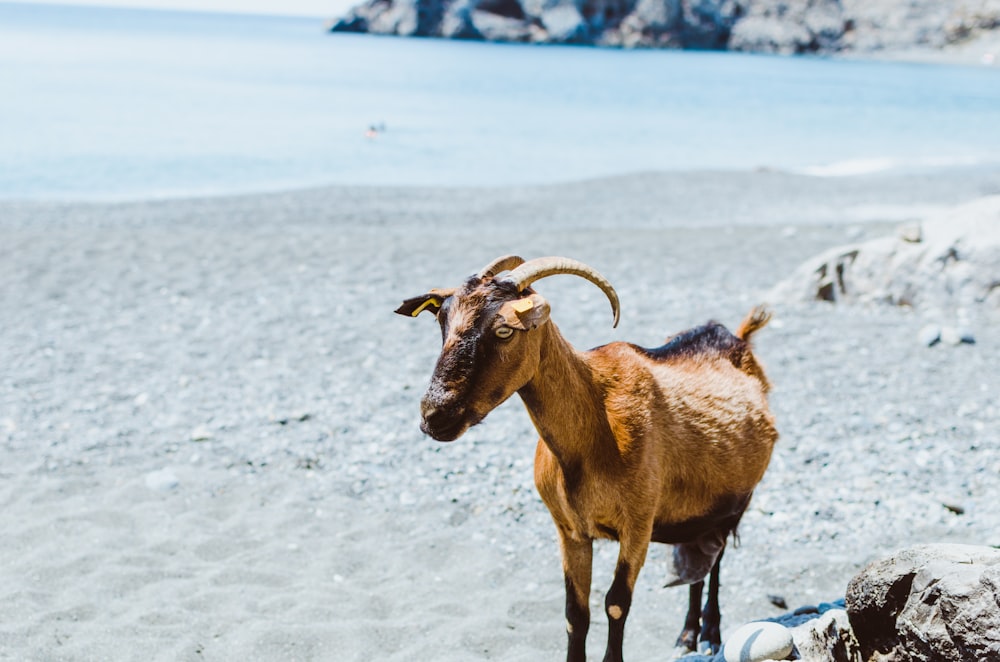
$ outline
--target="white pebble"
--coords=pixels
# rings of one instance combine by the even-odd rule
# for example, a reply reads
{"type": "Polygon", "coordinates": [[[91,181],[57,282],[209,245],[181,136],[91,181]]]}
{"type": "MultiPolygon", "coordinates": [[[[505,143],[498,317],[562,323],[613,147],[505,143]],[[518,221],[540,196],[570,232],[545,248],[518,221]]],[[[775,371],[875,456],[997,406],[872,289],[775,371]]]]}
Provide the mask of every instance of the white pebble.
{"type": "Polygon", "coordinates": [[[207,441],[212,439],[212,434],[207,428],[203,426],[199,426],[194,429],[191,433],[190,438],[193,441],[207,441]]]}
{"type": "Polygon", "coordinates": [[[145,480],[146,485],[151,489],[161,491],[168,491],[177,488],[179,484],[178,477],[168,468],[146,473],[145,480]]]}
{"type": "Polygon", "coordinates": [[[753,622],[742,626],[732,633],[725,643],[723,650],[723,655],[726,662],[760,662],[764,660],[782,660],[788,658],[794,648],[792,636],[789,629],[777,623],[769,622],[753,622]]]}
{"type": "Polygon", "coordinates": [[[961,344],[962,340],[958,330],[953,327],[947,326],[942,328],[940,338],[943,343],[954,346],[961,344]]]}
{"type": "Polygon", "coordinates": [[[941,328],[933,324],[928,324],[921,328],[917,335],[920,343],[926,346],[932,346],[941,340],[941,328]]]}

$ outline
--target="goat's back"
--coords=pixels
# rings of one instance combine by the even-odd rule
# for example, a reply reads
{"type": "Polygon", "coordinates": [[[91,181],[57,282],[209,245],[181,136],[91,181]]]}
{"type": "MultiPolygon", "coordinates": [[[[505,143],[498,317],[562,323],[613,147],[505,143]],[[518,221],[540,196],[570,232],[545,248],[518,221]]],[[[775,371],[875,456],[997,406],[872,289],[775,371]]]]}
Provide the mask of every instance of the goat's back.
{"type": "Polygon", "coordinates": [[[714,321],[676,335],[659,348],[649,349],[618,342],[591,351],[589,356],[599,373],[614,367],[617,373],[606,399],[608,418],[625,424],[611,426],[617,436],[628,435],[629,439],[617,439],[618,446],[646,456],[643,461],[659,478],[659,518],[669,522],[700,515],[729,495],[749,494],[764,475],[778,434],[767,402],[768,382],[748,343],[714,321]],[[645,412],[633,408],[644,400],[634,397],[637,392],[656,393],[645,412]]]}
{"type": "Polygon", "coordinates": [[[672,363],[700,362],[716,360],[727,361],[740,370],[760,381],[766,393],[771,388],[762,368],[753,353],[749,341],[750,336],[765,325],[771,316],[763,309],[755,308],[741,324],[736,336],[717,321],[710,321],[704,325],[690,329],[670,337],[663,346],[655,348],[634,347],[655,362],[672,363]]]}

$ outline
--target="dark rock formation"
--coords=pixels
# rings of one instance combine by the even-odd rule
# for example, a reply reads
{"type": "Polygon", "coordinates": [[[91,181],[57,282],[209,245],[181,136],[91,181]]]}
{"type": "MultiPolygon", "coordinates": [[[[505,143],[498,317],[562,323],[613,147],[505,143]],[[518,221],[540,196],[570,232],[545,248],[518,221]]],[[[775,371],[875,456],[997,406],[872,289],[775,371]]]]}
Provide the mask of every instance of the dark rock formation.
{"type": "Polygon", "coordinates": [[[871,51],[890,48],[938,47],[968,39],[986,31],[1000,29],[1000,0],[365,0],[332,26],[333,31],[524,42],[581,43],[611,46],[716,49],[777,53],[831,53],[841,51],[871,51]]]}
{"type": "Polygon", "coordinates": [[[968,662],[1000,659],[1000,549],[962,545],[926,545],[905,550],[889,558],[871,564],[850,582],[846,598],[846,606],[855,637],[861,648],[863,660],[882,659],[900,662],[968,662]]]}

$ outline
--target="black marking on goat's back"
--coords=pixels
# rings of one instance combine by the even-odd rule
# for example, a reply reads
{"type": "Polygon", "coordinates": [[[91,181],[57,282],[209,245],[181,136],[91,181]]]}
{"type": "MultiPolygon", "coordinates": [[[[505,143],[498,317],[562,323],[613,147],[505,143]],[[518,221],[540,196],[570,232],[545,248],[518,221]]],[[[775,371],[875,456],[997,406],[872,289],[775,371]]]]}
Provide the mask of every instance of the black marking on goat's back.
{"type": "Polygon", "coordinates": [[[694,541],[702,535],[714,531],[722,531],[727,535],[735,532],[742,516],[750,500],[752,493],[727,495],[718,500],[706,514],[678,522],[658,522],[654,524],[651,540],[658,543],[677,544],[694,541]]]}
{"type": "Polygon", "coordinates": [[[633,346],[639,351],[655,361],[669,362],[669,361],[700,356],[717,356],[727,358],[737,369],[741,366],[744,352],[748,349],[747,343],[736,336],[718,322],[711,321],[706,324],[682,332],[672,337],[662,346],[655,348],[645,348],[633,346]]]}

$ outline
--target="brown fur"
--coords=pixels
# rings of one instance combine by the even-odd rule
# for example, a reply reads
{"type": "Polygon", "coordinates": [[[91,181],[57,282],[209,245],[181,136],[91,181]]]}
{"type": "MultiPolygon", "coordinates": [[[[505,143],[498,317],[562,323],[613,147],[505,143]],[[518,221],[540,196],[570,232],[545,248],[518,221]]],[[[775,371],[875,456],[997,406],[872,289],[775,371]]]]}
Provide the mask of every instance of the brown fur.
{"type": "Polygon", "coordinates": [[[739,326],[735,336],[714,323],[680,334],[655,351],[617,342],[585,352],[576,351],[548,318],[547,306],[536,315],[537,328],[517,331],[508,341],[496,340],[494,329],[505,321],[497,306],[525,295],[502,291],[486,277],[459,290],[438,315],[444,334],[444,348],[423,403],[424,430],[441,440],[454,439],[516,391],[520,395],[540,436],[535,453],[535,484],[558,529],[566,579],[570,660],[585,660],[593,539],[614,538],[620,542],[618,570],[605,607],[611,623],[606,661],[621,659],[621,636],[634,585],[655,530],[689,531],[693,522],[707,522],[707,533],[725,541],[767,467],[777,435],[766,398],[770,386],[747,341],[769,321],[768,312],[756,307],[739,326]],[[712,530],[711,518],[722,503],[740,503],[739,510],[712,530]],[[455,350],[468,351],[475,351],[463,358],[455,350]]]}

